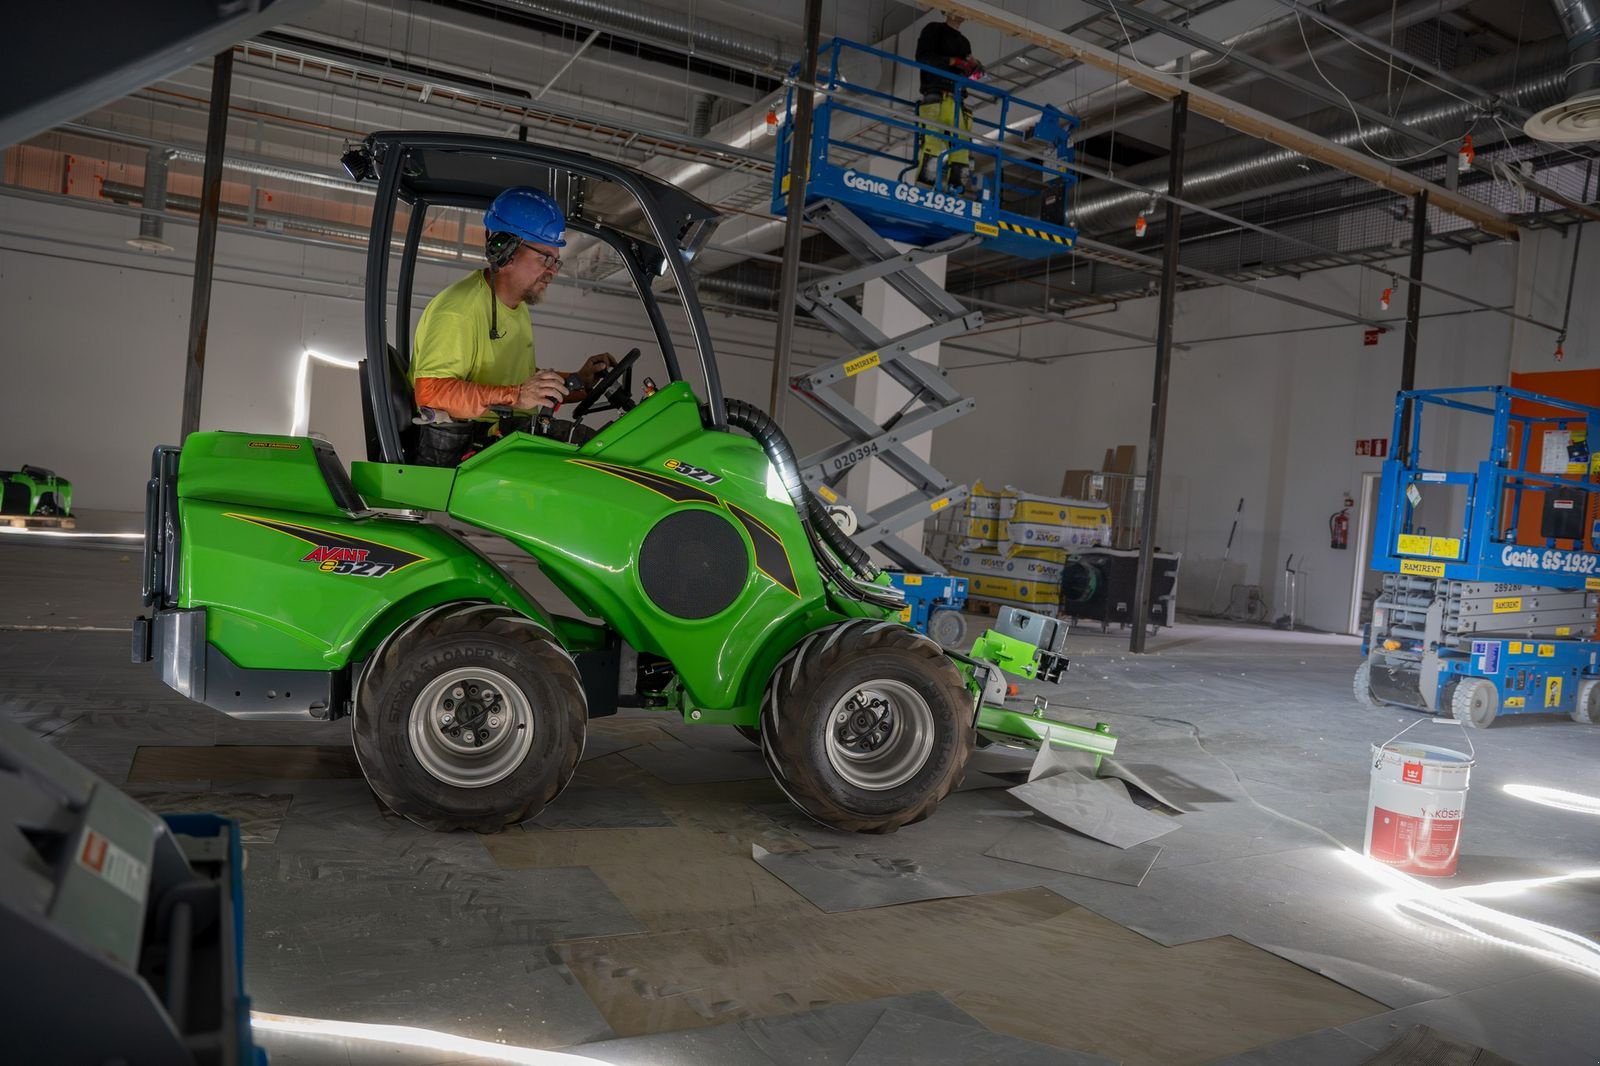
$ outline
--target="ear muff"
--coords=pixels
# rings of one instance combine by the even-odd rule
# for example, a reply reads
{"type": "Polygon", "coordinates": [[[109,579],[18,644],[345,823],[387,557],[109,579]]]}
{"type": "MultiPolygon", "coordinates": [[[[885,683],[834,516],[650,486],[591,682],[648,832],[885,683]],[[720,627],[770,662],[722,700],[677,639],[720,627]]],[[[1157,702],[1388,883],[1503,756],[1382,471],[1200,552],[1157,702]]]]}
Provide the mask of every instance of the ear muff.
{"type": "Polygon", "coordinates": [[[523,241],[515,235],[507,232],[494,232],[487,235],[486,240],[485,255],[491,268],[495,270],[503,269],[511,260],[523,241]]]}

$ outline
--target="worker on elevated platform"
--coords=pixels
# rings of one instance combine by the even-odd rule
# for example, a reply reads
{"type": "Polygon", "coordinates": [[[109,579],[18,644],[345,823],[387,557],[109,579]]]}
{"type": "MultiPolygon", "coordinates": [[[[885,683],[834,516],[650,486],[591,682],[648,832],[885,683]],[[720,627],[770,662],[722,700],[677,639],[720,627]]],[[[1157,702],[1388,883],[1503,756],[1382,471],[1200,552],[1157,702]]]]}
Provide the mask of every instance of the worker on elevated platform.
{"type": "MultiPolygon", "coordinates": [[[[922,30],[917,42],[915,62],[951,73],[947,76],[928,70],[920,71],[919,118],[970,134],[972,124],[970,112],[956,96],[956,78],[981,78],[984,67],[973,57],[971,43],[959,30],[965,18],[958,13],[948,11],[942,21],[930,22],[922,30]]],[[[920,160],[917,183],[932,187],[936,182],[940,155],[951,149],[945,157],[946,189],[958,193],[965,188],[971,153],[965,148],[951,146],[935,127],[929,126],[920,135],[920,160]]]]}

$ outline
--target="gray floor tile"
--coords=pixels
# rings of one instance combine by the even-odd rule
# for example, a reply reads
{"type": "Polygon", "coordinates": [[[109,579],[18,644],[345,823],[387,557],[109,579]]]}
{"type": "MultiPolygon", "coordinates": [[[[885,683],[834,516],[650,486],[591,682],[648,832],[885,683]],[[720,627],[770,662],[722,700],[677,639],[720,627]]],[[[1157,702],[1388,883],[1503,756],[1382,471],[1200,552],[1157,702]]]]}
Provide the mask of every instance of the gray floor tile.
{"type": "Polygon", "coordinates": [[[983,854],[1009,861],[1137,887],[1154,864],[1162,850],[1160,844],[1146,843],[1123,849],[1039,822],[1030,821],[1019,825],[983,854]]]}
{"type": "Polygon", "coordinates": [[[621,785],[606,785],[574,782],[557,799],[526,825],[551,830],[567,830],[666,827],[674,824],[657,802],[637,788],[621,785]]]}
{"type": "Polygon", "coordinates": [[[1063,771],[1008,790],[1010,794],[1032,807],[1046,817],[1078,832],[1121,848],[1132,847],[1176,831],[1182,826],[1176,819],[1144,810],[1131,801],[1125,783],[1112,779],[1089,779],[1070,770],[1063,771]]]}
{"type": "Polygon", "coordinates": [[[921,1066],[938,1063],[966,1066],[1115,1066],[1108,1059],[895,1010],[887,1010],[848,1061],[848,1066],[921,1066]]]}
{"type": "Polygon", "coordinates": [[[692,748],[685,745],[676,745],[670,750],[659,744],[629,748],[622,751],[622,756],[668,784],[684,785],[767,778],[771,774],[760,752],[752,748],[738,751],[721,751],[692,748]]]}
{"type": "Polygon", "coordinates": [[[752,849],[755,860],[822,910],[831,913],[880,907],[925,900],[971,895],[964,887],[924,874],[916,864],[904,860],[833,852],[806,851],[781,854],[769,852],[758,845],[752,849]]]}
{"type": "Polygon", "coordinates": [[[1213,1062],[1208,1066],[1360,1066],[1372,1056],[1373,1049],[1336,1029],[1325,1029],[1213,1062]]]}

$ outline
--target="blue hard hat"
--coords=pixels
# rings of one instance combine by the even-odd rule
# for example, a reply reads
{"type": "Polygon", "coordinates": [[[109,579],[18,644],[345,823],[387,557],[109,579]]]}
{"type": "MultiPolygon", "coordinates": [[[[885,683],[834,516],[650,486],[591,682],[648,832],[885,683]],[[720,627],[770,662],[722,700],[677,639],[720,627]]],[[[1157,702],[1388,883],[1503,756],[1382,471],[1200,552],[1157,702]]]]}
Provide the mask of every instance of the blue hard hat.
{"type": "Polygon", "coordinates": [[[550,195],[539,189],[524,186],[506,189],[495,198],[484,215],[484,226],[489,233],[508,232],[524,241],[560,248],[566,245],[564,238],[565,218],[561,209],[550,195]]]}

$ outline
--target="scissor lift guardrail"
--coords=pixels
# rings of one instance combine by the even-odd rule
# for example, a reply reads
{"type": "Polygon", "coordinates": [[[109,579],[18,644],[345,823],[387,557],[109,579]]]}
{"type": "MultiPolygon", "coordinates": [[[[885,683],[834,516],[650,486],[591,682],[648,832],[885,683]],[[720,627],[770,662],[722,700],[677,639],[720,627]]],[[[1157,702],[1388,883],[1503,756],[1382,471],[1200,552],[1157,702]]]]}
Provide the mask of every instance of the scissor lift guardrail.
{"type": "Polygon", "coordinates": [[[1600,442],[1600,409],[1507,386],[1406,391],[1398,394],[1395,417],[1396,454],[1383,465],[1370,566],[1385,573],[1356,680],[1357,697],[1448,714],[1474,726],[1486,726],[1503,713],[1563,712],[1588,722],[1600,715],[1600,644],[1595,640],[1596,608],[1600,600],[1600,545],[1589,511],[1600,459],[1590,457],[1590,442],[1600,442]],[[1491,418],[1490,455],[1472,471],[1442,470],[1424,466],[1421,449],[1424,415],[1430,408],[1491,418]],[[1543,442],[1535,431],[1565,433],[1570,444],[1559,472],[1543,470],[1543,442]],[[1418,520],[1430,496],[1449,491],[1448,525],[1429,531],[1418,520]],[[1540,506],[1538,536],[1523,528],[1523,510],[1531,502],[1540,506]]]}
{"type": "MultiPolygon", "coordinates": [[[[818,81],[825,95],[814,113],[805,216],[860,266],[813,283],[799,293],[798,305],[852,346],[852,354],[792,379],[791,388],[846,439],[801,460],[802,477],[832,505],[846,504],[858,518],[857,540],[911,571],[938,572],[941,566],[897,534],[967,497],[969,493],[907,447],[909,441],[976,409],[976,402],[949,383],[946,372],[910,353],[980,328],[984,320],[918,269],[918,264],[975,244],[1034,259],[1072,247],[1077,233],[1063,218],[1048,222],[1019,209],[1054,190],[1061,205],[1074,176],[1059,164],[1072,159],[1070,135],[1078,120],[1048,105],[1035,105],[994,88],[867,47],[836,39],[826,44],[818,81]],[[916,118],[917,101],[848,80],[839,69],[855,57],[949,77],[958,108],[976,110],[970,132],[916,118]],[[969,151],[979,183],[966,197],[898,180],[917,166],[917,138],[930,130],[947,143],[937,169],[941,187],[950,151],[969,151]],[[845,296],[872,280],[883,280],[929,320],[927,325],[891,337],[852,306],[845,296]],[[869,511],[844,498],[835,487],[852,470],[876,459],[910,485],[910,492],[869,511]],[[865,372],[886,374],[910,394],[901,409],[882,422],[847,399],[838,387],[865,372]],[[899,170],[897,178],[873,174],[867,168],[873,159],[899,170]],[[898,130],[907,146],[906,155],[891,148],[898,130]]],[[[773,187],[773,210],[785,214],[792,151],[792,123],[783,123],[773,187]]]]}

